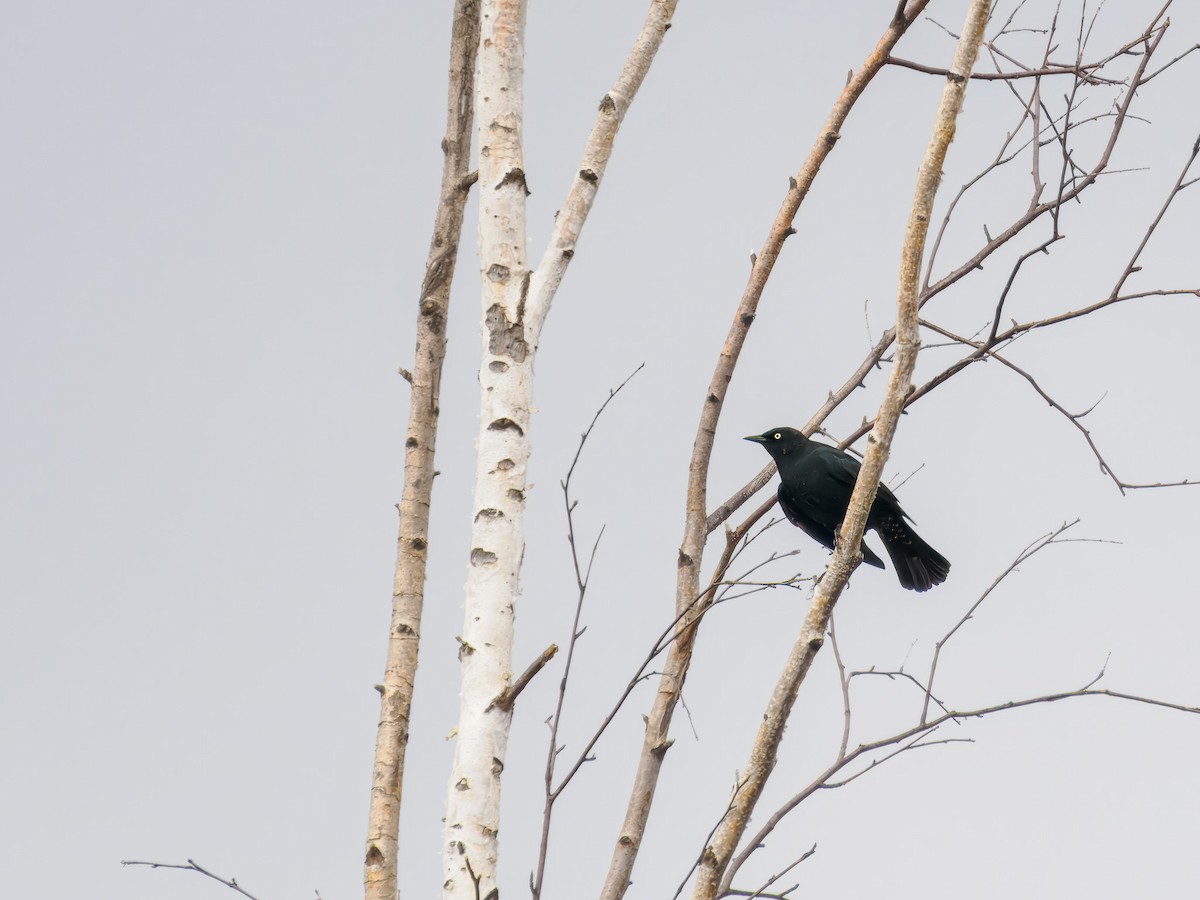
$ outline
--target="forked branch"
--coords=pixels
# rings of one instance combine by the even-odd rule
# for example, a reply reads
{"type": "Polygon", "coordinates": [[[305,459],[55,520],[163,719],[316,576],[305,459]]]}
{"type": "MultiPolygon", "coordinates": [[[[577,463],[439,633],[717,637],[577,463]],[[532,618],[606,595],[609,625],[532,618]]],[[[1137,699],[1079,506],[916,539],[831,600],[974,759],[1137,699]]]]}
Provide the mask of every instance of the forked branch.
{"type": "Polygon", "coordinates": [[[197,872],[226,886],[250,900],[258,900],[255,896],[248,892],[238,884],[236,878],[224,878],[197,864],[193,860],[189,859],[186,864],[169,864],[157,862],[124,860],[120,861],[122,866],[146,866],[152,868],[166,868],[197,872]]]}
{"type": "MultiPolygon", "coordinates": [[[[1028,145],[1036,148],[1044,133],[1060,146],[1065,167],[1051,197],[1040,199],[1041,189],[1036,183],[1030,205],[999,232],[985,232],[985,242],[948,272],[930,283],[928,272],[919,303],[922,308],[936,296],[981,269],[988,260],[1041,219],[1050,218],[1053,226],[1063,205],[1080,198],[1106,170],[1115,147],[1131,114],[1132,104],[1146,78],[1149,65],[1169,26],[1164,9],[1155,14],[1141,36],[1122,45],[1129,55],[1137,54],[1138,62],[1111,114],[1109,132],[1094,164],[1081,171],[1066,141],[1082,121],[1049,114],[1035,96],[1030,100],[1022,99],[1021,123],[1034,123],[1035,134],[1028,145]]],[[[895,329],[887,329],[841,386],[833,390],[801,430],[811,435],[881,365],[896,340],[895,329]]],[[[769,482],[775,471],[773,462],[764,467],[749,482],[710,512],[705,523],[708,534],[715,530],[769,482]]],[[[947,230],[950,214],[966,191],[982,182],[986,176],[1016,158],[1008,148],[1013,144],[1013,132],[1006,136],[995,158],[960,190],[939,230],[939,235],[947,230]]],[[[986,351],[979,351],[976,355],[951,366],[917,389],[906,401],[906,407],[972,363],[986,357],[986,351]]],[[[1168,293],[1156,291],[1122,295],[1118,294],[1088,311],[1125,299],[1168,293]]],[[[840,443],[843,448],[872,429],[874,422],[866,422],[840,443]]],[[[1190,186],[1186,167],[1170,197],[1190,186]]],[[[998,345],[1017,333],[999,329],[995,340],[998,345]]],[[[1081,81],[1068,94],[1068,110],[1072,109],[1071,100],[1081,81]]],[[[1106,55],[1106,61],[1122,57],[1120,51],[1106,55]]],[[[1048,319],[1032,327],[1044,327],[1059,319],[1048,319]]],[[[1193,293],[1191,288],[1169,293],[1193,293]]],[[[1049,249],[1050,243],[1042,243],[1039,249],[1049,249]]],[[[1149,230],[1162,218],[1162,211],[1149,230]]]]}
{"type": "Polygon", "coordinates": [[[767,706],[731,810],[706,849],[694,893],[695,900],[713,900],[729,887],[728,867],[752,813],[773,770],[785,728],[800,687],[824,641],[829,619],[852,570],[861,562],[861,539],[911,382],[920,343],[918,319],[920,270],[931,213],[947,151],[954,135],[957,118],[982,38],[990,6],[989,0],[975,0],[971,4],[942,97],[927,151],[918,174],[916,191],[902,250],[897,305],[897,352],[888,387],[873,429],[846,516],[838,534],[838,543],[806,617],[799,636],[767,706]]]}
{"type": "Polygon", "coordinates": [[[787,237],[794,232],[792,223],[822,165],[840,138],[841,129],[855,104],[884,64],[897,42],[926,7],[928,0],[898,3],[892,19],[876,47],[859,70],[852,75],[833,108],[817,140],[797,175],[791,179],[782,206],[754,263],[704,399],[688,474],[684,532],[678,556],[675,608],[680,628],[671,646],[651,711],[626,814],[601,894],[602,900],[618,900],[625,895],[644,833],[663,760],[671,742],[669,735],[671,721],[685,682],[704,601],[696,599],[711,595],[700,590],[700,572],[708,529],[706,525],[707,477],[716,430],[728,387],[765,286],[787,237]]]}
{"type": "Polygon", "coordinates": [[[766,845],[766,840],[787,815],[818,791],[838,788],[853,781],[906,751],[935,745],[970,741],[966,739],[928,741],[924,740],[944,724],[988,717],[999,713],[1084,697],[1105,697],[1200,716],[1200,708],[1144,696],[1094,687],[1100,675],[1081,688],[964,710],[953,710],[890,736],[862,744],[835,761],[813,781],[781,805],[745,843],[745,849],[731,862],[727,879],[719,896],[744,895],[743,891],[734,890],[727,885],[748,859],[766,845]],[[864,767],[838,778],[847,767],[879,750],[889,751],[881,758],[870,759],[864,767]]]}

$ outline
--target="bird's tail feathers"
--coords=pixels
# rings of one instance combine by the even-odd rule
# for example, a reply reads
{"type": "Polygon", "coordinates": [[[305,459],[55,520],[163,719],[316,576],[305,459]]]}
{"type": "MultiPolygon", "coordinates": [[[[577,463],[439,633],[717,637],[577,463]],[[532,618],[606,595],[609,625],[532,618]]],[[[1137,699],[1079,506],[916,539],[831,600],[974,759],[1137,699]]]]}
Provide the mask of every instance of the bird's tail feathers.
{"type": "Polygon", "coordinates": [[[902,587],[921,592],[946,581],[950,567],[949,561],[929,545],[898,515],[889,515],[877,524],[876,529],[893,564],[902,587]]]}

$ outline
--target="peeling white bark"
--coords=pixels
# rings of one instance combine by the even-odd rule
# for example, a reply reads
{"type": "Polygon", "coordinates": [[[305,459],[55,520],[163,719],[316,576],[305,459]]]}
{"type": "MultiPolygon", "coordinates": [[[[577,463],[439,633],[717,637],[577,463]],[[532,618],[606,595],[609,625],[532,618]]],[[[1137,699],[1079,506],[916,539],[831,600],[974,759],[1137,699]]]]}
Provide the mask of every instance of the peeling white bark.
{"type": "Polygon", "coordinates": [[[473,529],[460,658],[462,683],[455,763],[447,804],[443,897],[471,900],[493,897],[498,853],[500,782],[512,705],[495,703],[511,682],[514,607],[524,549],[523,521],[533,381],[533,361],[546,315],[569,264],[613,150],[616,135],[669,25],[677,0],[651,0],[644,27],[616,83],[605,96],[576,173],[537,272],[530,273],[525,252],[525,175],[521,141],[524,4],[523,0],[483,0],[476,111],[479,139],[480,246],[482,280],[483,352],[480,370],[481,410],[473,529]]]}
{"type": "Polygon", "coordinates": [[[528,289],[525,223],[526,189],[522,145],[524,0],[486,0],[481,5],[481,36],[476,103],[478,129],[482,327],[481,398],[474,513],[465,600],[465,621],[460,641],[461,685],[456,751],[446,809],[443,897],[464,900],[489,897],[496,888],[501,781],[512,709],[493,703],[511,683],[514,609],[524,548],[523,526],[532,388],[532,353],[525,336],[525,305],[528,289]]]}

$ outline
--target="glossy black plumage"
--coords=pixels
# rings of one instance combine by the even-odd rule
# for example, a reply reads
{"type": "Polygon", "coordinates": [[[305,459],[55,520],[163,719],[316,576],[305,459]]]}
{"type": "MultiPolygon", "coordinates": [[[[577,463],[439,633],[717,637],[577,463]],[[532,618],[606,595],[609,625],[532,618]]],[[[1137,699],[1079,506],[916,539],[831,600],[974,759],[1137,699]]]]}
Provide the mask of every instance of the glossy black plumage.
{"type": "MultiPolygon", "coordinates": [[[[848,506],[861,464],[857,459],[834,447],[810,440],[795,428],[780,427],[744,439],[762,444],[776,462],[780,474],[779,503],[788,519],[825,547],[831,550],[848,506]]],[[[884,544],[902,587],[919,592],[945,582],[951,563],[916,534],[894,494],[881,483],[866,523],[866,529],[874,529],[884,544]]],[[[883,562],[864,542],[861,547],[865,563],[884,569],[883,562]]]]}

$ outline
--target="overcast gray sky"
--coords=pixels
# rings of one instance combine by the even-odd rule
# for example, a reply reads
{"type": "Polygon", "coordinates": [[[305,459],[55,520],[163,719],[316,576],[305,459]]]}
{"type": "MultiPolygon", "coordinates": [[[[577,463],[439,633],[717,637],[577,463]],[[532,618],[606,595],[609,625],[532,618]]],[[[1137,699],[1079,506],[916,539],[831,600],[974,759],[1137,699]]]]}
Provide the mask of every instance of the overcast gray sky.
{"type": "MultiPolygon", "coordinates": [[[[357,896],[386,636],[407,392],[395,369],[411,364],[414,310],[438,187],[450,3],[96,2],[7,2],[0,42],[0,239],[2,471],[0,869],[11,897],[212,898],[227,891],[193,874],[120,868],[118,860],[198,861],[265,899],[357,896]]],[[[839,88],[877,40],[895,3],[685,2],[625,126],[593,215],[548,322],[540,355],[518,667],[569,631],[574,599],[558,483],[596,406],[643,360],[647,366],[604,416],[577,473],[578,525],[589,536],[605,524],[563,738],[576,752],[669,617],[687,461],[707,381],[754,252],[839,88]]],[[[1051,547],[1005,584],[945,652],[941,696],[959,708],[1082,686],[1108,661],[1108,687],[1199,704],[1196,488],[1119,494],[1073,427],[995,363],[963,374],[903,419],[887,474],[908,510],[954,565],[948,584],[920,597],[898,590],[891,572],[860,571],[836,613],[847,665],[924,672],[933,643],[1030,540],[1077,516],[1076,536],[1116,541],[1051,547]]],[[[801,808],[770,842],[753,872],[765,876],[816,842],[819,851],[794,874],[806,895],[938,898],[1187,896],[1199,879],[1200,718],[1100,699],[1009,714],[944,733],[976,740],[912,753],[801,808]]],[[[721,424],[709,490],[717,503],[766,462],[741,435],[805,421],[890,322],[904,218],[941,81],[895,69],[868,91],[804,209],[766,294],[721,424]]],[[[1011,355],[1072,411],[1105,400],[1085,421],[1109,462],[1130,482],[1198,478],[1194,297],[1127,305],[1019,344],[1011,355]]],[[[474,221],[468,218],[451,316],[424,639],[402,824],[404,893],[430,897],[440,885],[441,808],[450,765],[476,422],[477,306],[474,221]]],[[[718,609],[703,633],[631,897],[669,897],[723,809],[763,705],[804,614],[803,594],[778,590],[718,609]]],[[[1112,167],[1139,170],[1108,177],[1062,220],[1068,239],[1023,272],[1008,309],[1022,319],[1078,308],[1107,295],[1198,136],[1196,58],[1149,85],[1112,167]]],[[[532,2],[529,11],[526,130],[532,259],[538,258],[596,110],[641,24],[645,0],[582,5],[532,2]]],[[[557,898],[595,894],[616,838],[652,686],[641,687],[561,806],[546,889],[557,898]]],[[[546,730],[559,670],[551,667],[519,701],[506,774],[502,885],[521,897],[535,859],[546,730]]],[[[828,652],[805,688],[757,822],[828,763],[840,737],[841,699],[828,652]]],[[[994,155],[1018,110],[1004,85],[972,83],[941,202],[994,155]]],[[[1200,197],[1193,188],[1173,205],[1130,287],[1196,287],[1200,197]]],[[[855,743],[912,723],[921,697],[900,682],[856,681],[855,743]]],[[[969,205],[944,258],[954,260],[1028,201],[1028,166],[969,205]]],[[[970,333],[989,317],[1012,257],[938,299],[927,314],[970,333]]],[[[1112,0],[1092,40],[1098,51],[1137,33],[1151,13],[1145,4],[1112,0]]],[[[763,552],[802,549],[782,574],[819,572],[826,554],[786,525],[763,538],[763,552]]],[[[944,66],[954,45],[935,25],[918,24],[899,53],[944,66]]],[[[1200,8],[1177,3],[1162,60],[1200,40],[1200,8]]],[[[841,434],[875,410],[883,380],[878,375],[829,422],[841,434]]],[[[932,16],[956,29],[965,4],[933,1],[932,16]]],[[[917,375],[930,373],[954,351],[929,350],[917,375]]]]}

